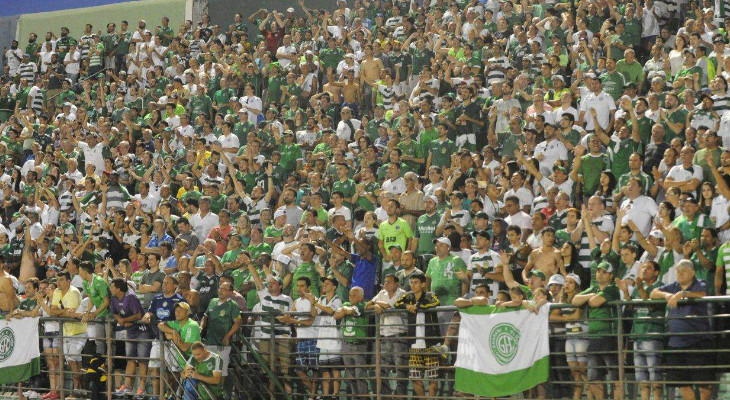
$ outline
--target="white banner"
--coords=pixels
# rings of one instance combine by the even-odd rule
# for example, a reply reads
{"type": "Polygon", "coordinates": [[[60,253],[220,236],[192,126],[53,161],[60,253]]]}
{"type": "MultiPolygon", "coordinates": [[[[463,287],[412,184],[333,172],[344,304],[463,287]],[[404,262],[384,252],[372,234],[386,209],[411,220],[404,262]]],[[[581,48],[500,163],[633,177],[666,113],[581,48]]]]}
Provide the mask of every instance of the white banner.
{"type": "Polygon", "coordinates": [[[8,321],[4,319],[0,319],[0,384],[5,384],[19,382],[26,380],[31,376],[38,374],[40,370],[39,327],[39,318],[32,318],[12,319],[8,321]]]}

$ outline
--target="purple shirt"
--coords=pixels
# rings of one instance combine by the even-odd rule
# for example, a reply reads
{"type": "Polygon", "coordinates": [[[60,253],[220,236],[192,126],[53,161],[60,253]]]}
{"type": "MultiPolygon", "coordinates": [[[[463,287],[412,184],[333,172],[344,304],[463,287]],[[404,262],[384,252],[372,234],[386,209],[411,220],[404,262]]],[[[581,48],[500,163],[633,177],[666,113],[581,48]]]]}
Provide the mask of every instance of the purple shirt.
{"type": "MultiPolygon", "coordinates": [[[[135,314],[139,314],[140,318],[145,315],[140,301],[136,295],[132,291],[128,291],[121,300],[115,296],[111,296],[110,301],[110,308],[113,315],[118,315],[124,318],[126,318],[135,314]]],[[[146,332],[147,330],[145,325],[135,323],[130,327],[126,328],[118,325],[114,329],[118,331],[125,330],[129,333],[137,333],[146,332]]]]}

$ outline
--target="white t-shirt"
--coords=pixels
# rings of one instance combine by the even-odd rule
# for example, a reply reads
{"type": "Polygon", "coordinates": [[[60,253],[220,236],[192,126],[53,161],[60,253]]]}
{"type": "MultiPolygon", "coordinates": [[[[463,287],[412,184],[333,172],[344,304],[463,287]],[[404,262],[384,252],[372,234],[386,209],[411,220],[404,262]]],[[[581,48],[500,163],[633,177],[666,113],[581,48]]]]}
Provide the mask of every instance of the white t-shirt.
{"type": "Polygon", "coordinates": [[[644,237],[648,236],[651,229],[653,218],[657,215],[658,207],[655,201],[651,197],[645,196],[640,196],[632,200],[627,198],[622,203],[620,209],[627,211],[621,223],[630,221],[634,221],[634,222],[644,237]]]}
{"type": "MultiPolygon", "coordinates": [[[[317,327],[311,326],[297,326],[296,329],[297,334],[297,338],[304,339],[313,339],[318,337],[317,327]]],[[[312,308],[312,303],[308,300],[301,297],[294,301],[294,305],[297,313],[310,313],[312,308]]],[[[311,317],[305,316],[297,316],[296,319],[300,321],[306,320],[311,317]]]]}
{"type": "Polygon", "coordinates": [[[193,230],[199,241],[202,244],[205,240],[210,232],[214,227],[219,225],[219,219],[217,215],[209,211],[203,218],[199,211],[198,213],[191,217],[190,222],[193,228],[193,230]]]}
{"type": "Polygon", "coordinates": [[[71,52],[67,53],[64,58],[65,70],[67,74],[75,75],[79,73],[81,55],[80,57],[80,52],[76,51],[72,53],[71,52]]]}

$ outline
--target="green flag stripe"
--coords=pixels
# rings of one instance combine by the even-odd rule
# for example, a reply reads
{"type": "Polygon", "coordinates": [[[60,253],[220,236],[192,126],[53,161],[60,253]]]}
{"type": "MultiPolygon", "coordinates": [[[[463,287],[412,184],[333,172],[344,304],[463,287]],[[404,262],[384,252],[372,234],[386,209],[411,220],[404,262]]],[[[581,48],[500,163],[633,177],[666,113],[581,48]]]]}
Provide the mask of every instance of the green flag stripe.
{"type": "Polygon", "coordinates": [[[512,395],[530,389],[536,385],[547,381],[549,373],[549,355],[535,361],[531,367],[502,374],[498,374],[492,375],[478,372],[463,368],[456,367],[455,372],[455,390],[480,396],[491,397],[499,397],[512,395]]]}
{"type": "Polygon", "coordinates": [[[32,376],[40,374],[40,357],[32,358],[29,363],[0,368],[0,384],[8,384],[26,381],[32,376]]]}

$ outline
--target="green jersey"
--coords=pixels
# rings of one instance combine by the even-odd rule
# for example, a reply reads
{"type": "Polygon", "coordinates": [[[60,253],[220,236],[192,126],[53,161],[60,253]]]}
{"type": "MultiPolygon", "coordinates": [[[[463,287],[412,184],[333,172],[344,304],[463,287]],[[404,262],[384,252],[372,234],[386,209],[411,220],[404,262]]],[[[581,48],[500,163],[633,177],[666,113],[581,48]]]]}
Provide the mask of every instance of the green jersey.
{"type": "MultiPolygon", "coordinates": [[[[605,303],[599,307],[588,307],[589,334],[606,334],[608,335],[616,333],[615,314],[616,308],[605,303]]],[[[613,283],[601,288],[597,285],[592,286],[579,294],[581,295],[592,294],[597,294],[605,299],[607,303],[613,301],[620,300],[620,292],[617,286],[613,283]]]]}
{"type": "Polygon", "coordinates": [[[364,315],[365,301],[360,301],[359,303],[353,304],[349,302],[343,303],[342,307],[351,307],[355,310],[353,314],[345,316],[340,322],[340,326],[342,331],[342,335],[345,341],[349,343],[356,343],[368,337],[367,332],[368,316],[364,315]]]}
{"type": "Polygon", "coordinates": [[[451,163],[451,155],[456,153],[457,148],[452,140],[446,139],[445,141],[437,140],[430,144],[429,153],[431,157],[431,166],[438,166],[444,168],[450,167],[451,163]]]}
{"type": "Polygon", "coordinates": [[[441,215],[435,211],[432,215],[424,214],[419,217],[416,223],[415,236],[417,239],[417,255],[430,254],[434,254],[435,250],[435,246],[433,240],[435,237],[435,231],[441,219],[441,215]]]}
{"type": "MultiPolygon", "coordinates": [[[[92,278],[90,283],[86,281],[83,282],[83,287],[84,291],[89,297],[94,306],[98,308],[103,304],[104,300],[108,298],[109,294],[109,288],[107,282],[102,277],[92,273],[92,278]]],[[[97,315],[101,318],[106,317],[109,313],[109,307],[108,307],[97,315]]]]}
{"type": "MultiPolygon", "coordinates": [[[[295,285],[299,278],[306,277],[310,278],[311,284],[310,289],[312,293],[315,297],[319,297],[320,276],[315,264],[310,262],[308,263],[304,262],[297,266],[293,273],[292,280],[295,285]]],[[[299,297],[298,291],[292,289],[292,299],[295,300],[299,297]]]]}
{"type": "Polygon", "coordinates": [[[408,248],[408,240],[413,237],[413,233],[410,224],[401,218],[398,218],[393,224],[388,220],[381,223],[378,229],[377,238],[383,241],[385,250],[389,255],[389,250],[393,245],[398,244],[404,250],[408,248]]]}
{"type": "MultiPolygon", "coordinates": [[[[199,363],[192,355],[187,361],[187,364],[193,367],[197,373],[203,376],[210,377],[214,377],[214,372],[218,372],[222,374],[223,364],[222,358],[217,354],[209,351],[209,356],[199,363]]],[[[214,385],[207,384],[207,387],[211,394],[217,398],[222,399],[226,397],[226,394],[223,385],[223,379],[221,379],[221,383],[214,385]]],[[[207,392],[202,388],[197,390],[201,400],[210,400],[207,392]]]]}
{"type": "Polygon", "coordinates": [[[610,164],[607,154],[602,154],[596,155],[588,154],[581,157],[581,164],[578,170],[578,173],[583,176],[583,194],[592,194],[596,192],[599,182],[601,172],[608,168],[610,164]]]}
{"type": "MultiPolygon", "coordinates": [[[[636,335],[635,340],[662,340],[659,338],[650,336],[647,334],[658,334],[666,332],[664,319],[665,313],[665,306],[661,304],[647,305],[637,305],[633,307],[635,320],[632,327],[632,333],[636,335]]],[[[658,287],[662,286],[662,282],[658,280],[645,288],[647,294],[658,287]]],[[[639,291],[635,288],[631,295],[631,299],[641,299],[639,291]]]]}
{"type": "MultiPolygon", "coordinates": [[[[184,343],[193,343],[201,340],[200,329],[199,324],[195,321],[189,318],[188,318],[185,324],[181,324],[180,321],[175,320],[166,322],[168,326],[180,334],[181,338],[184,343]]],[[[188,357],[192,354],[190,350],[184,353],[185,356],[188,357]]]]}
{"type": "Polygon", "coordinates": [[[459,257],[450,254],[442,260],[438,257],[431,258],[425,275],[431,279],[431,290],[440,300],[442,305],[452,305],[455,299],[462,295],[462,281],[457,275],[458,272],[466,272],[467,268],[463,260],[459,257]]]}
{"type": "Polygon", "coordinates": [[[222,302],[218,297],[211,300],[205,313],[207,320],[207,325],[205,343],[208,345],[223,346],[223,340],[226,335],[240,317],[240,309],[236,303],[230,299],[222,302]]]}

